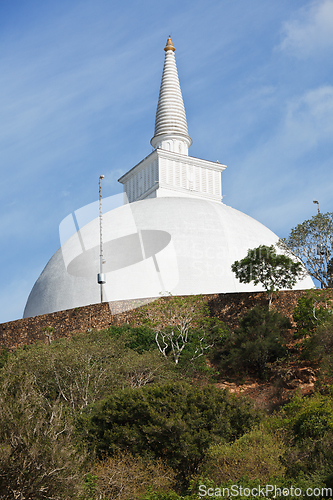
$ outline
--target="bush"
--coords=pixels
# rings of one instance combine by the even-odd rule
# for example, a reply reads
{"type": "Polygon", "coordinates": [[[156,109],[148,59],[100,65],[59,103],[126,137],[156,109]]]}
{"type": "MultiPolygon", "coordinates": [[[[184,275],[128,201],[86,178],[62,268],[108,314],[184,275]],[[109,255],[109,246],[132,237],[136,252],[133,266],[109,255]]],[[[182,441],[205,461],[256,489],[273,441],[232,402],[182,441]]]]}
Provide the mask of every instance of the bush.
{"type": "Polygon", "coordinates": [[[240,480],[245,477],[255,478],[264,483],[268,481],[270,477],[277,476],[283,476],[284,472],[284,468],[281,463],[280,458],[285,451],[286,447],[281,437],[276,434],[270,433],[265,427],[261,426],[244,435],[234,442],[226,444],[212,445],[205,457],[203,465],[200,468],[200,474],[217,484],[225,483],[231,480],[235,482],[240,480]]]}
{"type": "Polygon", "coordinates": [[[333,381],[333,317],[318,327],[315,335],[310,340],[309,349],[312,349],[314,355],[320,363],[320,368],[318,380],[318,384],[322,387],[328,384],[332,385],[333,381]]]}
{"type": "Polygon", "coordinates": [[[124,338],[126,347],[137,352],[141,354],[146,351],[157,349],[154,332],[150,328],[142,326],[138,327],[131,327],[126,324],[119,326],[112,326],[108,329],[108,333],[110,337],[115,339],[124,338]]]}
{"type": "Polygon", "coordinates": [[[331,314],[331,310],[329,307],[329,301],[326,291],[317,290],[313,290],[298,299],[297,305],[293,312],[293,318],[296,324],[296,329],[294,335],[296,339],[300,338],[304,338],[313,334],[318,326],[324,321],[329,318],[331,314]]]}
{"type": "Polygon", "coordinates": [[[319,371],[317,383],[319,387],[323,388],[326,384],[332,384],[333,378],[333,318],[331,315],[329,319],[320,324],[312,335],[312,336],[307,339],[303,342],[304,346],[302,353],[302,357],[318,364],[320,368],[319,371]]]}
{"type": "Polygon", "coordinates": [[[320,480],[315,473],[310,477],[301,474],[297,479],[280,476],[271,476],[264,485],[259,479],[252,477],[244,477],[239,481],[230,480],[226,483],[216,484],[206,478],[201,478],[199,483],[194,484],[192,491],[197,495],[188,499],[208,498],[222,498],[229,500],[236,498],[239,500],[255,500],[259,498],[275,499],[279,498],[287,500],[295,500],[295,498],[301,498],[309,500],[315,500],[332,499],[330,491],[326,489],[324,482],[320,480]],[[306,493],[309,493],[308,488],[312,491],[316,488],[316,492],[310,496],[306,493]]]}
{"type": "Polygon", "coordinates": [[[204,456],[205,450],[214,442],[229,442],[240,436],[260,420],[260,415],[249,402],[241,398],[236,398],[214,387],[192,387],[184,383],[175,383],[158,386],[147,386],[140,389],[126,389],[110,397],[100,404],[94,407],[87,421],[81,419],[81,433],[87,425],[88,431],[86,437],[91,446],[95,447],[99,456],[109,455],[113,456],[116,452],[129,450],[135,455],[153,459],[160,458],[175,471],[182,485],[187,484],[188,479],[197,469],[204,456]]]}
{"type": "Polygon", "coordinates": [[[315,471],[319,479],[324,480],[331,472],[333,468],[333,452],[332,448],[333,432],[333,398],[316,393],[311,398],[304,398],[296,396],[290,403],[285,406],[280,416],[275,421],[275,425],[286,433],[289,446],[285,453],[283,462],[286,467],[286,476],[296,478],[302,473],[311,476],[315,471]]]}
{"type": "MultiPolygon", "coordinates": [[[[115,390],[125,387],[139,387],[148,383],[166,381],[175,379],[177,375],[156,349],[150,351],[142,349],[142,354],[125,346],[129,338],[124,335],[110,336],[108,331],[93,332],[89,334],[75,334],[71,340],[63,339],[54,341],[49,345],[36,344],[26,349],[19,349],[10,355],[11,362],[15,365],[16,379],[12,379],[12,384],[18,385],[25,373],[32,373],[35,379],[40,392],[51,401],[60,400],[75,413],[80,412],[90,404],[108,396],[115,390]]],[[[0,381],[6,378],[7,364],[0,372],[0,381]]]]}
{"type": "Polygon", "coordinates": [[[309,399],[296,397],[287,405],[284,408],[284,414],[286,417],[285,423],[292,432],[293,438],[295,442],[302,442],[309,439],[315,441],[323,438],[327,433],[331,433],[333,430],[333,401],[331,397],[322,395],[317,393],[309,399]]]}
{"type": "Polygon", "coordinates": [[[204,355],[219,340],[225,329],[224,324],[217,318],[210,317],[210,311],[207,303],[203,300],[202,296],[190,296],[182,297],[170,295],[148,305],[142,308],[141,313],[143,322],[150,328],[154,335],[157,347],[163,356],[172,358],[177,365],[184,352],[191,353],[191,359],[194,360],[204,355]]]}
{"type": "Polygon", "coordinates": [[[198,498],[197,494],[192,495],[188,496],[180,496],[174,491],[161,492],[157,492],[151,489],[149,489],[146,493],[146,494],[141,497],[141,500],[198,500],[198,498]]]}
{"type": "MultiPolygon", "coordinates": [[[[49,345],[36,344],[26,349],[19,349],[12,354],[11,361],[15,367],[16,380],[12,379],[13,386],[20,383],[20,378],[29,373],[33,374],[40,392],[51,401],[59,400],[63,402],[75,412],[80,411],[89,404],[108,394],[113,388],[118,387],[121,376],[121,369],[126,352],[124,344],[121,340],[112,340],[103,332],[93,332],[89,334],[76,334],[71,340],[63,339],[54,341],[49,345]]],[[[1,373],[1,379],[6,379],[7,363],[1,373]]]]}
{"type": "Polygon", "coordinates": [[[2,384],[0,391],[0,497],[5,499],[20,498],[30,500],[39,500],[51,498],[64,500],[76,497],[80,492],[83,476],[84,453],[78,451],[74,437],[74,425],[62,404],[58,402],[50,403],[40,392],[32,375],[27,375],[20,379],[18,385],[14,366],[7,364],[6,380],[2,384]]]}
{"type": "Polygon", "coordinates": [[[116,453],[114,457],[109,457],[104,460],[97,462],[93,470],[93,476],[95,479],[96,491],[100,498],[123,500],[135,500],[141,497],[147,492],[148,488],[153,490],[157,493],[163,491],[164,494],[170,490],[173,484],[174,478],[173,470],[166,468],[160,460],[154,462],[137,457],[133,457],[129,452],[116,453]]]}
{"type": "Polygon", "coordinates": [[[0,351],[0,369],[3,368],[9,359],[11,355],[10,351],[5,347],[2,347],[0,351]]]}
{"type": "Polygon", "coordinates": [[[289,320],[277,312],[268,310],[268,307],[261,307],[258,306],[246,312],[244,316],[239,320],[239,328],[225,342],[220,352],[221,360],[221,366],[223,370],[229,370],[235,374],[240,373],[252,373],[263,378],[267,370],[267,363],[271,363],[287,354],[287,350],[283,336],[287,330],[291,328],[291,324],[289,320]]]}

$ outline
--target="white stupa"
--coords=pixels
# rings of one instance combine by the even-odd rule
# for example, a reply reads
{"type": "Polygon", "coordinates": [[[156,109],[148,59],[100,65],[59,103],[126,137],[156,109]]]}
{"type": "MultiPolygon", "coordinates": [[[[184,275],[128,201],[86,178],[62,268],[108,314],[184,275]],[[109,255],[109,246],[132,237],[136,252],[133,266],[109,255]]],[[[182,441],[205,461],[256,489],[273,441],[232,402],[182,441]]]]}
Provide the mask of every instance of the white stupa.
{"type": "MultiPolygon", "coordinates": [[[[178,76],[172,40],[169,36],[165,49],[165,60],[156,115],[155,132],[151,141],[154,151],[119,179],[123,185],[128,203],[103,213],[103,271],[106,281],[103,287],[103,300],[109,302],[123,300],[157,297],[162,293],[177,295],[206,294],[262,290],[260,286],[241,284],[235,277],[231,270],[232,263],[246,255],[248,249],[262,245],[273,245],[279,238],[270,230],[252,218],[222,203],[221,172],[227,167],[221,164],[188,156],[188,149],[193,142],[188,134],[187,121],[178,76]]],[[[64,220],[60,228],[62,239],[69,225],[81,229],[67,239],[49,261],[30,293],[24,312],[24,318],[101,302],[100,287],[96,278],[100,270],[100,222],[97,216],[87,224],[80,224],[80,214],[88,212],[85,207],[64,220]]],[[[295,289],[313,288],[312,279],[308,277],[296,284],[295,289]]]]}

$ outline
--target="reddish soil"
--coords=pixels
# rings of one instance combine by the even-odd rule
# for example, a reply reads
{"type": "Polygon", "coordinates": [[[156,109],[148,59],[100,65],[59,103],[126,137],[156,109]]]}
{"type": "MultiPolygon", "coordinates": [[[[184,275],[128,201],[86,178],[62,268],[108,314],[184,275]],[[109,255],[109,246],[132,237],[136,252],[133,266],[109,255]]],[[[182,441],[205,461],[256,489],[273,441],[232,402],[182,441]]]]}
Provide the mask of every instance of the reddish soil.
{"type": "Polygon", "coordinates": [[[228,389],[230,393],[249,397],[251,399],[255,402],[257,406],[271,413],[291,400],[292,398],[297,392],[303,395],[309,395],[314,391],[315,377],[308,377],[308,380],[303,381],[298,378],[293,378],[287,382],[277,379],[265,382],[249,378],[241,384],[236,382],[222,381],[216,384],[216,386],[222,389],[228,389]]]}

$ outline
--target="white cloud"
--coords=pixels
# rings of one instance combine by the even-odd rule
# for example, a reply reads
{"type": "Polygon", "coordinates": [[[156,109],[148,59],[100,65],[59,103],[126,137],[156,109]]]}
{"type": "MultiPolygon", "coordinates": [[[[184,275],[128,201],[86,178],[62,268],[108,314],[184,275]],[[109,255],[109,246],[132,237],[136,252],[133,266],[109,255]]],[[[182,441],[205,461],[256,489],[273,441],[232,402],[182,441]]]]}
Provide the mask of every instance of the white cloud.
{"type": "Polygon", "coordinates": [[[333,48],[333,0],[318,0],[313,2],[308,6],[299,11],[299,17],[285,23],[283,27],[283,39],[279,47],[280,49],[300,58],[305,58],[333,48]]]}

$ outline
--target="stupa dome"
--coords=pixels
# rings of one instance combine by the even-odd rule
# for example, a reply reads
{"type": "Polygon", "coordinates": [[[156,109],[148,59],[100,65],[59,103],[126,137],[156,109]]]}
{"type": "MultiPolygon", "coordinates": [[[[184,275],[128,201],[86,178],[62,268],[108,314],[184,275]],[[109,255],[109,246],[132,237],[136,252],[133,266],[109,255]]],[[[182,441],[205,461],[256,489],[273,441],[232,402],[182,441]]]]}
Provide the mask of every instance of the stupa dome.
{"type": "MultiPolygon", "coordinates": [[[[63,241],[61,247],[53,256],[36,282],[29,296],[24,313],[24,317],[34,316],[96,303],[101,301],[101,286],[103,291],[103,300],[111,302],[157,297],[161,294],[188,295],[238,292],[262,290],[261,286],[240,283],[231,270],[231,263],[244,257],[250,248],[278,243],[278,236],[256,220],[222,203],[221,172],[227,167],[221,164],[188,156],[188,149],[192,143],[187,130],[187,123],[174,55],[175,48],[169,36],[165,50],[165,61],[156,115],[155,133],[151,143],[155,150],[120,178],[128,203],[103,213],[103,256],[101,265],[100,244],[100,220],[97,216],[63,241]],[[98,284],[96,279],[102,265],[105,284],[98,284]]],[[[313,288],[313,282],[309,276],[296,284],[295,289],[313,288]]],[[[64,221],[75,228],[71,215],[64,221]]]]}
{"type": "MultiPolygon", "coordinates": [[[[263,244],[270,245],[277,242],[277,236],[263,225],[247,215],[221,203],[185,197],[164,197],[135,202],[108,212],[103,217],[104,250],[106,281],[104,286],[105,300],[111,301],[160,296],[160,292],[169,292],[175,295],[201,294],[263,290],[258,286],[240,284],[231,271],[231,264],[246,255],[248,249],[263,244]]],[[[78,245],[76,234],[66,242],[51,259],[33,287],[24,313],[26,317],[100,302],[100,290],[95,277],[99,271],[98,218],[80,229],[86,252],[78,245]]],[[[312,288],[313,284],[309,277],[297,284],[296,289],[312,288]]]]}

